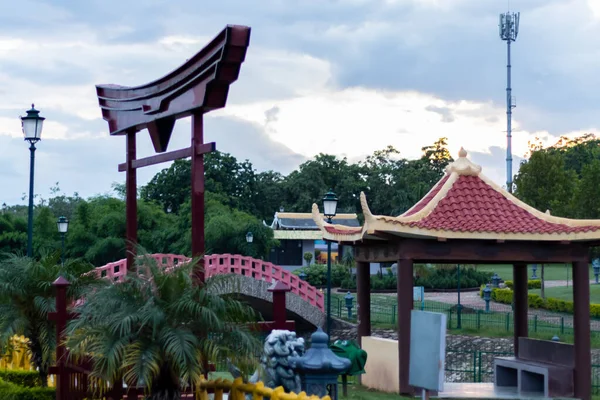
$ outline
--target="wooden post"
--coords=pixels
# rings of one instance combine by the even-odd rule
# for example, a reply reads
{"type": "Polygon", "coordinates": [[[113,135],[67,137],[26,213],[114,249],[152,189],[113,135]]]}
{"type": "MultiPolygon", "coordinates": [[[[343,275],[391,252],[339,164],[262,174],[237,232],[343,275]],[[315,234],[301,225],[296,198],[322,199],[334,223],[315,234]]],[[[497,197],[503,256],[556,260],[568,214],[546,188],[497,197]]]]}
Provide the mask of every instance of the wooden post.
{"type": "Polygon", "coordinates": [[[362,337],[371,335],[370,297],[370,264],[367,262],[356,262],[357,295],[357,309],[358,327],[357,332],[359,347],[362,343],[362,337]]]}
{"type": "Polygon", "coordinates": [[[573,263],[573,287],[572,285],[574,304],[574,344],[575,356],[574,384],[575,390],[574,397],[584,400],[591,400],[591,373],[592,375],[591,362],[590,319],[590,290],[589,265],[587,260],[573,263]]]}
{"type": "Polygon", "coordinates": [[[513,266],[514,292],[513,291],[514,309],[514,350],[515,356],[518,356],[519,337],[528,337],[528,288],[527,263],[515,263],[513,266]]]}
{"type": "Polygon", "coordinates": [[[413,260],[409,259],[401,259],[398,261],[397,274],[398,277],[397,282],[398,336],[399,374],[399,388],[400,394],[413,394],[412,390],[409,384],[410,343],[411,314],[413,307],[413,260]]]}
{"type": "Polygon", "coordinates": [[[126,231],[127,267],[128,271],[133,270],[135,260],[137,240],[137,174],[136,169],[133,164],[136,159],[136,134],[135,130],[129,130],[126,135],[126,159],[127,163],[126,176],[126,231]]]}
{"type": "MultiPolygon", "coordinates": [[[[200,112],[192,115],[192,136],[191,145],[192,149],[191,172],[191,186],[192,190],[191,197],[192,244],[192,257],[203,257],[205,252],[205,245],[204,226],[205,222],[204,215],[204,195],[205,191],[204,180],[204,155],[200,150],[203,144],[203,114],[200,112]]],[[[195,267],[194,274],[194,279],[197,284],[203,283],[205,279],[204,264],[204,259],[202,258],[195,267]]]]}
{"type": "Polygon", "coordinates": [[[64,344],[64,333],[69,316],[67,309],[67,290],[70,284],[66,279],[61,276],[53,282],[56,292],[56,312],[49,314],[49,319],[55,321],[56,327],[56,366],[49,371],[56,375],[56,400],[69,400],[71,397],[69,392],[70,386],[69,371],[66,365],[66,361],[67,351],[64,344]]]}
{"type": "Polygon", "coordinates": [[[273,284],[267,291],[272,292],[273,296],[273,320],[272,329],[287,329],[288,324],[286,324],[287,320],[286,313],[286,293],[291,291],[290,287],[284,283],[278,281],[273,284]]]}

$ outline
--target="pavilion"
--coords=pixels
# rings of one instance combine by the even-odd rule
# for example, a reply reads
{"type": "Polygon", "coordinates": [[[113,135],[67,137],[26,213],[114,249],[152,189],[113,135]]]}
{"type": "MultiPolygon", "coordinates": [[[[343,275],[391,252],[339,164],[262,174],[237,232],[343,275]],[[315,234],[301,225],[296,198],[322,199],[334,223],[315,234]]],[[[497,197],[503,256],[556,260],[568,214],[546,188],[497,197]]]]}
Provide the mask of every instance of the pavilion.
{"type": "Polygon", "coordinates": [[[319,215],[317,205],[313,205],[314,219],[323,232],[324,239],[354,246],[357,274],[358,324],[358,340],[371,334],[370,317],[370,276],[368,267],[370,262],[398,262],[397,299],[398,303],[399,391],[403,394],[411,393],[409,380],[410,319],[413,306],[413,263],[461,263],[512,264],[514,280],[514,336],[515,354],[518,347],[518,337],[528,337],[528,322],[527,263],[566,263],[572,265],[573,274],[575,370],[574,374],[575,398],[591,399],[591,381],[589,271],[589,247],[600,245],[600,220],[577,220],[555,217],[532,208],[481,174],[481,167],[468,160],[466,151],[461,149],[458,159],[447,167],[445,175],[426,195],[409,210],[397,217],[373,215],[368,206],[365,195],[361,192],[361,204],[365,219],[364,226],[356,228],[326,223],[319,215]]]}

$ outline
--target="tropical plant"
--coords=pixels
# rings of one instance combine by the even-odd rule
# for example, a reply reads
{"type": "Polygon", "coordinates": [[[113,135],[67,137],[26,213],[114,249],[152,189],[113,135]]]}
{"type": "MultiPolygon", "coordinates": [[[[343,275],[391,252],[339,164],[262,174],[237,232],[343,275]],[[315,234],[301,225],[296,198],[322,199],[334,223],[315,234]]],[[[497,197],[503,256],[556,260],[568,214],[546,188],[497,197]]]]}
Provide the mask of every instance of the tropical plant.
{"type": "Polygon", "coordinates": [[[56,344],[55,328],[53,323],[48,319],[48,313],[55,311],[55,290],[52,284],[59,276],[65,277],[71,284],[68,290],[68,297],[73,298],[78,298],[87,286],[94,286],[97,281],[94,276],[84,275],[94,267],[88,263],[80,260],[67,260],[63,266],[60,262],[60,254],[57,252],[44,256],[38,261],[25,257],[13,255],[5,255],[0,261],[0,346],[6,348],[10,346],[11,340],[15,335],[27,337],[27,347],[33,364],[39,372],[42,385],[47,385],[48,368],[51,364],[56,344]]]}
{"type": "Polygon", "coordinates": [[[83,303],[76,308],[79,318],[70,322],[67,329],[68,336],[67,345],[75,358],[91,356],[93,361],[91,375],[108,382],[120,382],[122,378],[130,386],[145,386],[150,400],[180,399],[182,388],[198,382],[208,363],[229,358],[239,367],[248,371],[255,365],[260,343],[252,331],[252,325],[259,317],[252,308],[242,302],[220,293],[232,292],[232,285],[239,281],[233,276],[216,276],[209,279],[202,285],[196,285],[191,278],[192,269],[197,260],[182,264],[171,270],[164,270],[149,255],[139,257],[134,271],[129,271],[124,282],[107,286],[88,293],[83,303]]]}
{"type": "Polygon", "coordinates": [[[311,252],[305,252],[303,256],[303,258],[306,262],[306,264],[310,266],[313,258],[313,253],[311,252]]]}

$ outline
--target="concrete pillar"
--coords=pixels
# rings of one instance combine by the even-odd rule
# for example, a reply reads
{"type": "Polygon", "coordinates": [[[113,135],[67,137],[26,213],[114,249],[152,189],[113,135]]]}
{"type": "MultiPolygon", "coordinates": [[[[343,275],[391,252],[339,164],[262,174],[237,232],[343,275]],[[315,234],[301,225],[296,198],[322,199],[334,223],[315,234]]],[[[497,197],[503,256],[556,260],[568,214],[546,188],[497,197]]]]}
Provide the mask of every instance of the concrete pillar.
{"type": "Polygon", "coordinates": [[[411,312],[413,308],[413,260],[402,259],[398,261],[397,300],[398,317],[397,315],[398,331],[399,367],[399,388],[400,394],[413,394],[413,390],[409,385],[410,342],[411,312]]]}
{"type": "Polygon", "coordinates": [[[514,348],[515,356],[518,356],[518,337],[528,337],[528,288],[527,263],[515,263],[513,266],[513,272],[514,288],[513,292],[514,310],[514,348]]]}
{"type": "Polygon", "coordinates": [[[590,306],[589,269],[588,260],[573,263],[573,288],[574,310],[574,335],[575,365],[574,377],[575,397],[584,400],[591,400],[591,363],[590,322],[590,306]]]}
{"type": "Polygon", "coordinates": [[[357,297],[358,339],[359,346],[361,345],[362,337],[371,335],[370,299],[370,267],[368,262],[356,262],[357,293],[357,297]]]}

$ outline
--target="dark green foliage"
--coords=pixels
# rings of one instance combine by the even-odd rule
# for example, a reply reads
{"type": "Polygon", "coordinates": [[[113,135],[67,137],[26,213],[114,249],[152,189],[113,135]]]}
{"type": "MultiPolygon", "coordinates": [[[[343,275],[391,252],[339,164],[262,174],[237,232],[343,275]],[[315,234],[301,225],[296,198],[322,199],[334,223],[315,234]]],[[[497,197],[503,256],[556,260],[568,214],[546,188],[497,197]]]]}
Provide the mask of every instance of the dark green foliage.
{"type": "Polygon", "coordinates": [[[42,384],[39,373],[36,371],[9,370],[0,370],[0,379],[20,386],[27,387],[38,387],[42,386],[42,384]]]}
{"type": "Polygon", "coordinates": [[[55,289],[51,284],[61,275],[72,283],[67,293],[70,298],[79,298],[85,287],[99,285],[107,281],[100,281],[91,276],[83,275],[94,267],[88,263],[78,260],[67,260],[62,267],[58,253],[54,253],[44,257],[39,261],[13,255],[5,256],[0,260],[0,346],[5,349],[14,335],[25,336],[28,340],[28,350],[31,355],[32,364],[39,369],[40,382],[45,386],[49,366],[52,364],[56,343],[54,323],[48,320],[48,313],[55,311],[55,289]]]}
{"type": "Polygon", "coordinates": [[[0,379],[0,399],[5,400],[55,400],[56,396],[56,392],[54,388],[30,387],[25,387],[0,379]]]}
{"type": "MultiPolygon", "coordinates": [[[[303,272],[307,275],[306,281],[311,285],[317,287],[326,286],[327,280],[327,265],[319,264],[311,264],[313,265],[294,270],[293,274],[298,275],[303,272]]],[[[332,286],[337,287],[343,286],[343,282],[350,279],[350,270],[346,265],[340,264],[332,264],[332,286]]]]}
{"type": "Polygon", "coordinates": [[[212,362],[229,358],[247,373],[256,362],[255,355],[261,344],[252,332],[252,325],[259,320],[259,315],[247,305],[231,297],[218,295],[229,290],[236,292],[236,277],[229,275],[221,275],[210,278],[201,286],[194,284],[191,275],[192,269],[197,260],[182,264],[170,272],[164,271],[152,257],[141,257],[136,263],[136,270],[129,271],[125,281],[117,285],[108,285],[87,293],[86,302],[76,308],[80,318],[69,322],[67,345],[75,358],[93,354],[93,375],[107,381],[114,381],[119,375],[131,386],[143,385],[149,387],[150,399],[177,399],[183,382],[197,382],[203,372],[203,361],[212,362]],[[220,336],[219,340],[213,340],[214,336],[220,336]]]}
{"type": "MultiPolygon", "coordinates": [[[[458,270],[456,266],[449,268],[436,268],[430,271],[426,276],[415,278],[415,286],[424,286],[425,288],[438,289],[457,289],[458,285],[457,274],[458,270]]],[[[461,288],[473,288],[480,287],[481,285],[490,281],[492,273],[479,271],[475,268],[461,266],[460,275],[461,281],[461,288]]]]}
{"type": "MultiPolygon", "coordinates": [[[[414,279],[414,286],[423,286],[428,289],[457,289],[458,285],[457,276],[457,266],[444,266],[436,268],[430,268],[423,272],[414,279]]],[[[479,287],[481,284],[486,283],[490,280],[492,274],[488,272],[481,272],[472,267],[461,267],[461,288],[472,288],[479,287]]],[[[395,290],[397,287],[397,279],[389,268],[382,274],[372,275],[370,279],[371,283],[371,289],[376,290],[395,290]]],[[[342,282],[342,287],[348,289],[356,289],[356,277],[348,277],[342,282]]]]}

